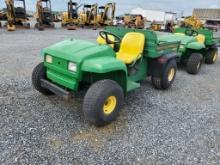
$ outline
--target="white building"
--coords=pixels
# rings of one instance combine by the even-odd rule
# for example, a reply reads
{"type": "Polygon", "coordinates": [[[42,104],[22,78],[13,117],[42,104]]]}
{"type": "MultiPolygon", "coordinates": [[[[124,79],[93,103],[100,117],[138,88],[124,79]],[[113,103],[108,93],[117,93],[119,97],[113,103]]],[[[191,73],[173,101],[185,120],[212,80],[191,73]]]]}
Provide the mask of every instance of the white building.
{"type": "Polygon", "coordinates": [[[147,18],[147,22],[148,21],[152,22],[155,21],[159,23],[164,24],[168,21],[175,21],[177,17],[177,13],[169,12],[162,11],[158,10],[151,10],[139,8],[136,8],[131,11],[131,14],[141,14],[142,16],[147,18]]]}

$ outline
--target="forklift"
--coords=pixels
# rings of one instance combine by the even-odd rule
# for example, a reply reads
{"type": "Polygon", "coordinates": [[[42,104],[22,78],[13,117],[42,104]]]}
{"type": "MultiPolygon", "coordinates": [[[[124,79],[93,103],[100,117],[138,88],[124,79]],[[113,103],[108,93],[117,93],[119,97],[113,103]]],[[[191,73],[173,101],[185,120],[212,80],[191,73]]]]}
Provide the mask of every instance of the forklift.
{"type": "Polygon", "coordinates": [[[68,30],[75,30],[77,25],[79,24],[79,16],[78,9],[83,5],[77,5],[79,4],[75,2],[71,2],[73,1],[71,0],[68,3],[68,10],[67,12],[63,12],[62,17],[62,21],[61,26],[63,27],[67,27],[68,30]]]}
{"type": "Polygon", "coordinates": [[[97,20],[98,24],[102,26],[105,25],[113,25],[114,15],[115,17],[115,12],[116,4],[114,3],[108,3],[104,6],[100,6],[98,10],[97,20]]]}
{"type": "Polygon", "coordinates": [[[25,0],[5,0],[5,1],[7,8],[7,22],[5,26],[6,26],[8,31],[15,31],[16,27],[22,27],[28,29],[30,29],[30,23],[27,23],[28,19],[27,17],[26,10],[25,0]],[[16,1],[16,5],[15,7],[15,3],[16,1]]]}
{"type": "Polygon", "coordinates": [[[80,13],[80,25],[83,27],[88,26],[86,27],[93,26],[93,29],[96,30],[98,22],[97,21],[98,4],[96,3],[92,5],[87,4],[83,6],[83,11],[84,12],[80,13]]]}
{"type": "Polygon", "coordinates": [[[55,24],[53,22],[53,16],[51,8],[51,1],[49,0],[38,0],[36,6],[36,17],[37,23],[35,24],[35,28],[36,28],[41,31],[45,29],[43,28],[55,28],[55,24]]]}

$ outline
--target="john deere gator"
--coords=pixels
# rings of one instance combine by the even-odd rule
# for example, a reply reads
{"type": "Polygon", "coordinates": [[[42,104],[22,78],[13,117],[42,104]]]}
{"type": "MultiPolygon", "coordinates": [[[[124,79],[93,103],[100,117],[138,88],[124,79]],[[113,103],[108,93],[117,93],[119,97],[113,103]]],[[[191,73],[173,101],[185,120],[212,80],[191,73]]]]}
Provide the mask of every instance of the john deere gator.
{"type": "Polygon", "coordinates": [[[159,42],[156,33],[150,30],[140,30],[110,27],[109,27],[99,33],[98,43],[91,42],[75,39],[67,39],[65,40],[43,49],[43,61],[34,68],[32,75],[32,80],[34,88],[45,95],[55,94],[68,100],[72,98],[72,94],[77,92],[81,89],[80,86],[83,85],[88,84],[89,88],[85,96],[83,106],[83,111],[86,119],[93,124],[98,125],[104,125],[113,121],[120,112],[124,97],[127,93],[140,87],[140,82],[150,76],[154,87],[160,89],[166,89],[170,87],[174,81],[177,69],[176,62],[177,53],[179,46],[179,42],[159,42]]]}
{"type": "Polygon", "coordinates": [[[213,32],[213,31],[203,28],[196,29],[190,28],[176,28],[174,32],[174,34],[163,35],[158,38],[161,43],[166,42],[180,41],[180,49],[178,49],[178,54],[177,61],[181,63],[186,65],[187,72],[191,74],[197,74],[199,71],[204,61],[207,64],[212,64],[216,62],[218,55],[218,47],[220,42],[220,38],[215,38],[213,32]]]}

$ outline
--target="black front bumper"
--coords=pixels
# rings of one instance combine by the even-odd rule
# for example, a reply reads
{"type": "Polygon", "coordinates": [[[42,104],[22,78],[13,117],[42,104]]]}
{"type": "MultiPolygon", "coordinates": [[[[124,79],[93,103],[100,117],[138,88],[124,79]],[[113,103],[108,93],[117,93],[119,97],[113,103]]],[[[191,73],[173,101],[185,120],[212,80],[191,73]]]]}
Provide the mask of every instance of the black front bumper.
{"type": "Polygon", "coordinates": [[[41,85],[42,87],[47,89],[54,93],[55,94],[59,96],[68,101],[69,100],[72,98],[72,93],[52,83],[44,79],[39,80],[41,81],[41,85]]]}

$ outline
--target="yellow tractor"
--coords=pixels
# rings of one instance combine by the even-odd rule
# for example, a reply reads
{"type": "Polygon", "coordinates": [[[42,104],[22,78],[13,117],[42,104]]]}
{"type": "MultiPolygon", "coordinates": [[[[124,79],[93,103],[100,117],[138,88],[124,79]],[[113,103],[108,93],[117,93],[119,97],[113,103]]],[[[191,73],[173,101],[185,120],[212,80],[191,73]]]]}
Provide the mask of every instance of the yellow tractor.
{"type": "Polygon", "coordinates": [[[141,15],[129,14],[125,14],[124,19],[124,25],[127,27],[131,28],[144,29],[145,25],[146,18],[145,18],[141,15]]]}
{"type": "Polygon", "coordinates": [[[83,10],[80,14],[80,23],[79,23],[82,27],[87,26],[93,26],[94,29],[96,29],[98,21],[97,23],[97,16],[98,4],[96,3],[97,4],[89,5],[88,4],[84,5],[83,10]]]}
{"type": "Polygon", "coordinates": [[[28,19],[26,13],[26,9],[25,0],[5,0],[5,1],[7,8],[7,24],[6,22],[7,30],[10,31],[15,31],[16,27],[23,27],[29,29],[30,29],[30,25],[31,24],[27,23],[28,19]],[[15,1],[18,6],[16,8],[15,3],[15,1]]]}
{"type": "Polygon", "coordinates": [[[189,27],[194,29],[198,29],[202,27],[203,27],[203,23],[194,15],[190,17],[186,17],[183,22],[181,26],[182,27],[189,27]]]}
{"type": "Polygon", "coordinates": [[[162,27],[163,23],[158,23],[160,22],[153,21],[151,24],[151,29],[154,31],[161,31],[162,29],[162,27]]]}
{"type": "Polygon", "coordinates": [[[97,21],[99,25],[113,25],[114,18],[115,14],[116,4],[114,3],[108,3],[104,6],[100,6],[98,10],[97,21]]]}
{"type": "Polygon", "coordinates": [[[55,28],[55,24],[53,22],[53,16],[51,8],[51,1],[49,0],[37,0],[36,9],[36,17],[37,23],[35,24],[35,28],[39,29],[40,30],[44,30],[44,28],[55,28]]]}
{"type": "Polygon", "coordinates": [[[74,30],[76,29],[76,25],[78,25],[80,20],[79,17],[78,9],[83,5],[77,5],[79,4],[75,2],[71,2],[73,1],[71,0],[68,3],[68,10],[67,12],[63,12],[62,17],[62,24],[61,22],[62,27],[67,27],[68,30],[74,30]]]}

